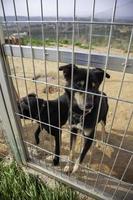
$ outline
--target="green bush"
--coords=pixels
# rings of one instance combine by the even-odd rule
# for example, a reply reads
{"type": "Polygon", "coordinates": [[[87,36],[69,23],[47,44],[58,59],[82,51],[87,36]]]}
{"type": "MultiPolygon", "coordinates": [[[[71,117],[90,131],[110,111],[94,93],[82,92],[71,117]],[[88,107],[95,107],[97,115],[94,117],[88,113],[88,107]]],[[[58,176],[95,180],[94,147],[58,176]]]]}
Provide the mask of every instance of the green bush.
{"type": "Polygon", "coordinates": [[[63,44],[70,44],[70,41],[66,39],[62,40],[60,40],[60,43],[63,44]]]}
{"type": "Polygon", "coordinates": [[[77,46],[81,46],[81,42],[77,41],[75,41],[75,45],[77,46]]]}
{"type": "Polygon", "coordinates": [[[55,186],[55,188],[54,189],[49,187],[37,177],[30,174],[24,172],[16,163],[17,162],[13,162],[9,165],[8,165],[1,161],[0,164],[0,200],[78,200],[78,198],[76,192],[65,186],[60,184],[61,185],[55,186]]]}
{"type": "MultiPolygon", "coordinates": [[[[41,39],[37,39],[33,38],[31,40],[27,37],[25,37],[22,44],[24,45],[28,45],[32,44],[34,46],[44,46],[42,45],[49,46],[53,46],[57,45],[57,43],[56,39],[46,39],[43,44],[43,41],[41,39]]],[[[114,37],[111,41],[111,44],[112,48],[120,49],[124,51],[125,52],[127,51],[128,43],[127,41],[122,41],[121,39],[117,40],[119,39],[115,40],[114,37]]],[[[101,37],[97,38],[99,37],[95,37],[93,38],[92,39],[92,45],[90,46],[94,46],[91,48],[94,49],[94,47],[99,47],[97,46],[103,47],[107,47],[108,43],[108,38],[101,37]]],[[[79,47],[83,49],[89,49],[89,42],[82,42],[79,40],[77,40],[74,42],[75,46],[79,47]]],[[[72,42],[70,39],[60,39],[59,42],[59,46],[62,47],[65,45],[69,45],[70,44],[71,46],[72,42]]]]}

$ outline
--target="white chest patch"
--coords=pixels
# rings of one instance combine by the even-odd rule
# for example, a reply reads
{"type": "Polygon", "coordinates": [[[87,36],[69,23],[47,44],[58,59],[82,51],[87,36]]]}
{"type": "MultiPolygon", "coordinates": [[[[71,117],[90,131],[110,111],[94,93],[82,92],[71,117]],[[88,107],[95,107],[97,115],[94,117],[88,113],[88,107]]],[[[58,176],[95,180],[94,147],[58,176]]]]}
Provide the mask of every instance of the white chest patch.
{"type": "Polygon", "coordinates": [[[84,132],[85,137],[86,136],[90,136],[91,133],[93,129],[89,128],[84,128],[84,130],[83,129],[82,125],[79,123],[75,125],[72,125],[73,128],[76,128],[82,131],[84,131],[84,132]]]}
{"type": "Polygon", "coordinates": [[[86,136],[90,136],[90,135],[92,131],[92,129],[91,128],[87,128],[85,129],[84,130],[84,135],[86,136]]]}
{"type": "Polygon", "coordinates": [[[82,130],[83,129],[80,123],[76,124],[72,124],[72,128],[76,128],[80,130],[82,130]]]}
{"type": "Polygon", "coordinates": [[[84,95],[85,97],[84,93],[76,92],[74,98],[75,96],[75,99],[79,107],[79,108],[84,109],[84,97],[85,99],[84,95]]]}

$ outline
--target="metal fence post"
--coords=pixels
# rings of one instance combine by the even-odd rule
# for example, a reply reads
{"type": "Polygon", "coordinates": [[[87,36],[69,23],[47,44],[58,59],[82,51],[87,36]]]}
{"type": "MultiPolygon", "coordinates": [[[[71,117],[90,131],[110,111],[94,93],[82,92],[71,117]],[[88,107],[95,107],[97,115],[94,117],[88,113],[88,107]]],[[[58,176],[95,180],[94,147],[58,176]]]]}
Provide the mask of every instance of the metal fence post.
{"type": "Polygon", "coordinates": [[[13,84],[11,80],[6,76],[6,69],[8,68],[5,57],[4,58],[4,54],[2,50],[2,46],[0,46],[0,90],[0,99],[1,105],[0,105],[2,116],[2,120],[6,135],[7,138],[9,142],[15,156],[16,160],[24,164],[26,164],[27,156],[25,147],[22,141],[22,133],[21,135],[22,129],[19,117],[15,116],[14,110],[17,109],[15,101],[16,101],[15,96],[13,89],[13,84]]]}
{"type": "Polygon", "coordinates": [[[11,150],[11,153],[12,151],[15,157],[18,162],[21,162],[21,160],[19,152],[15,139],[13,135],[13,132],[9,117],[7,112],[6,105],[5,105],[3,96],[1,86],[0,87],[0,103],[1,101],[0,106],[0,113],[2,117],[1,118],[1,127],[9,145],[11,150]]]}

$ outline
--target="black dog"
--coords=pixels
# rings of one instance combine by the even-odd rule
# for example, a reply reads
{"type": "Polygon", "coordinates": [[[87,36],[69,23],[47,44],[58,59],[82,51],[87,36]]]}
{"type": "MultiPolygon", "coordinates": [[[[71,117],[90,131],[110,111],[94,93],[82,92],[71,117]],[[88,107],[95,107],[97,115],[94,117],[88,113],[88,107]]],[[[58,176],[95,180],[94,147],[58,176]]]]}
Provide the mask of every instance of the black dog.
{"type": "Polygon", "coordinates": [[[60,128],[65,124],[68,118],[69,109],[68,98],[67,94],[65,92],[63,95],[58,98],[60,99],[50,100],[47,103],[47,101],[40,98],[37,98],[35,94],[30,94],[27,96],[22,98],[18,103],[18,109],[20,114],[22,114],[21,118],[25,117],[23,118],[29,119],[26,117],[32,117],[33,120],[39,120],[42,122],[49,124],[49,119],[50,117],[50,125],[52,125],[49,130],[49,126],[42,123],[41,124],[37,129],[35,133],[34,132],[36,143],[37,144],[39,144],[39,135],[41,131],[41,129],[44,129],[49,133],[55,137],[55,155],[53,160],[53,164],[56,165],[60,164],[59,163],[60,147],[61,146],[60,142],[60,138],[61,130],[58,129],[60,128]],[[59,119],[59,112],[58,108],[60,104],[60,122],[59,119]],[[39,106],[40,115],[40,117],[38,113],[38,108],[39,106]],[[49,117],[48,115],[48,104],[49,106],[49,117]],[[30,106],[30,110],[29,108],[30,106]],[[60,127],[59,126],[60,123],[60,127]]]}
{"type": "MultiPolygon", "coordinates": [[[[72,173],[76,172],[78,168],[79,164],[81,164],[87,152],[91,146],[94,136],[95,128],[97,120],[97,117],[100,99],[101,92],[99,91],[99,87],[103,80],[104,76],[104,72],[101,68],[90,69],[89,72],[88,84],[86,87],[87,75],[87,70],[83,68],[78,68],[77,66],[73,65],[73,89],[74,89],[72,93],[73,95],[72,108],[72,125],[70,141],[70,152],[69,159],[71,160],[73,157],[74,150],[76,138],[77,133],[80,128],[83,132],[84,137],[85,136],[84,140],[84,144],[81,152],[74,166],[72,173]],[[84,92],[87,87],[86,101],[86,105],[85,102],[85,92],[84,92]],[[84,122],[83,119],[83,114],[85,114],[84,117],[84,122]]],[[[102,94],[106,97],[102,97],[101,106],[98,119],[98,123],[101,122],[103,127],[103,130],[105,130],[107,111],[108,113],[108,101],[105,93],[102,94]]],[[[63,71],[64,78],[66,79],[66,85],[68,88],[66,91],[68,95],[69,99],[69,103],[70,102],[71,96],[71,91],[68,87],[71,87],[71,81],[72,65],[70,64],[68,65],[62,66],[58,69],[62,71],[63,71]]],[[[70,171],[69,170],[69,164],[68,162],[64,170],[66,172],[70,171]]],[[[106,73],[106,77],[110,79],[110,75],[106,73]]]]}

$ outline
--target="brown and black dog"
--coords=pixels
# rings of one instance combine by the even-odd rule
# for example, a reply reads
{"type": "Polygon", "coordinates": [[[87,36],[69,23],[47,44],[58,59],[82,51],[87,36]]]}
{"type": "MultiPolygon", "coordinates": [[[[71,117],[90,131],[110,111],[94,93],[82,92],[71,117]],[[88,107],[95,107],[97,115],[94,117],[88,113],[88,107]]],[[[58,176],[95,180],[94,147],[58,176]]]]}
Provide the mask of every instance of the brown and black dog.
{"type": "MultiPolygon", "coordinates": [[[[101,92],[99,91],[99,87],[102,82],[104,77],[104,73],[105,73],[105,77],[110,78],[109,74],[104,72],[104,70],[97,68],[89,69],[88,84],[86,84],[87,80],[87,69],[77,67],[76,65],[73,65],[73,78],[72,78],[71,74],[72,74],[72,64],[67,64],[69,65],[62,66],[58,69],[63,72],[63,74],[66,81],[66,88],[67,86],[66,92],[68,96],[69,100],[69,104],[71,104],[71,99],[72,99],[72,119],[71,122],[72,123],[71,127],[70,146],[70,151],[69,160],[72,160],[74,151],[76,138],[78,130],[82,130],[84,136],[84,144],[82,148],[81,152],[74,166],[72,173],[76,172],[78,168],[79,164],[81,164],[93,141],[96,123],[97,122],[101,122],[102,126],[105,131],[106,119],[108,111],[108,101],[107,97],[105,93],[102,93],[103,96],[101,101],[101,105],[99,113],[98,120],[97,119],[98,112],[100,100],[101,92]],[[72,79],[74,79],[72,85],[71,83],[72,79]],[[71,92],[71,86],[73,87],[72,88],[73,92],[71,92]],[[86,102],[85,99],[85,92],[86,94],[86,102]],[[83,113],[84,115],[84,122],[83,119],[83,113]],[[72,98],[71,98],[71,95],[72,93],[72,98]]],[[[70,172],[69,165],[70,167],[69,162],[68,162],[64,170],[66,172],[70,172]]]]}

